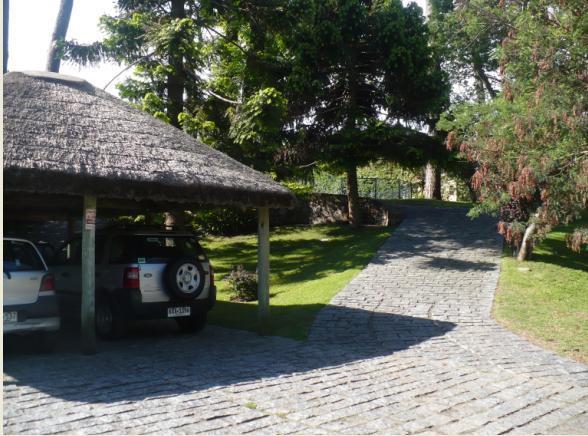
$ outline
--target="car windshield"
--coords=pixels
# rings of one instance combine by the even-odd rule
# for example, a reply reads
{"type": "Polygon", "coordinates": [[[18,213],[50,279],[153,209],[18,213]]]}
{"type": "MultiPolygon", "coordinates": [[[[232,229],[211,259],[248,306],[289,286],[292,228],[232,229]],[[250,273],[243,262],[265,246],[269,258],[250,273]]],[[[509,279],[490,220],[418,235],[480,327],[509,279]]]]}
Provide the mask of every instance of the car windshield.
{"type": "Polygon", "coordinates": [[[3,240],[3,267],[5,272],[32,271],[37,271],[45,269],[42,261],[37,252],[31,243],[25,241],[9,240],[3,240]]]}
{"type": "Polygon", "coordinates": [[[185,236],[139,235],[126,236],[117,236],[113,238],[110,247],[109,259],[111,264],[132,263],[166,263],[170,260],[175,258],[187,256],[195,256],[201,251],[198,243],[194,238],[185,236]]]}

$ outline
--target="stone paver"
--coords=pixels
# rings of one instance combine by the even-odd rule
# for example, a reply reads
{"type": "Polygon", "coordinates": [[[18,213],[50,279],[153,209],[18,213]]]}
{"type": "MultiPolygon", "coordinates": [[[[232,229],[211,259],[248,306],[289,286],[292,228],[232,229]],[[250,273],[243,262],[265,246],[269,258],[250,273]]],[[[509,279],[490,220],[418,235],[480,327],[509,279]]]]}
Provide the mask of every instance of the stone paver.
{"type": "Polygon", "coordinates": [[[82,356],[75,352],[63,352],[52,355],[7,355],[4,360],[4,433],[27,433],[121,433],[140,434],[249,433],[270,434],[465,433],[496,434],[507,432],[529,434],[588,433],[588,368],[537,347],[497,325],[489,316],[498,276],[501,244],[491,219],[468,220],[462,210],[407,208],[405,221],[364,270],[319,313],[307,342],[301,342],[209,326],[198,336],[161,334],[150,337],[133,337],[118,343],[101,344],[96,356],[82,356]]]}

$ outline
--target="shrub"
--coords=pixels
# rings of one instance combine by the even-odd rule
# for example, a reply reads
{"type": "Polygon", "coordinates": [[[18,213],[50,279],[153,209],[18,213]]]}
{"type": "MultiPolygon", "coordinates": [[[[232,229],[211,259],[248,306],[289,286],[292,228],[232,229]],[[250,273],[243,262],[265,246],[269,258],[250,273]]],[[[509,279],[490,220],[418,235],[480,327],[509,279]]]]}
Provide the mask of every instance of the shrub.
{"type": "Polygon", "coordinates": [[[231,301],[253,301],[257,300],[257,274],[247,271],[241,264],[232,269],[228,276],[224,279],[227,280],[231,288],[232,293],[230,297],[231,301]]]}
{"type": "Polygon", "coordinates": [[[294,193],[296,197],[303,199],[307,199],[313,191],[313,186],[311,185],[294,181],[286,181],[281,183],[283,185],[294,193]]]}
{"type": "Polygon", "coordinates": [[[215,209],[203,209],[193,212],[191,218],[191,223],[194,228],[206,234],[229,236],[248,233],[257,231],[257,214],[255,209],[242,210],[235,208],[217,208],[215,209]]]}

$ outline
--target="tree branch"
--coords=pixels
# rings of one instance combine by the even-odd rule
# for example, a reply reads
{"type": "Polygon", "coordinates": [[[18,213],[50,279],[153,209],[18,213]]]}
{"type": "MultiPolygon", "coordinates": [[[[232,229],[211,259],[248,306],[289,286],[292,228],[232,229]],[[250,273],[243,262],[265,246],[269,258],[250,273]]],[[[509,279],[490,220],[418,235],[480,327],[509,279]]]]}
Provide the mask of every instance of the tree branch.
{"type": "MultiPolygon", "coordinates": [[[[213,91],[209,89],[203,89],[203,92],[207,93],[220,100],[230,104],[236,105],[238,106],[242,104],[242,102],[233,100],[230,99],[217,94],[213,91]]],[[[192,71],[188,69],[184,68],[184,71],[189,75],[198,80],[204,80],[192,71]]]]}
{"type": "Polygon", "coordinates": [[[209,89],[204,89],[203,91],[222,101],[226,102],[230,104],[236,105],[240,105],[243,103],[238,101],[232,100],[217,94],[211,90],[209,89]]]}
{"type": "Polygon", "coordinates": [[[155,51],[152,52],[136,60],[132,63],[130,64],[119,72],[102,88],[104,90],[115,80],[121,75],[137,64],[141,61],[146,59],[154,55],[155,51]]]}
{"type": "Polygon", "coordinates": [[[249,53],[241,46],[235,42],[213,28],[202,24],[202,27],[211,32],[214,33],[224,39],[228,42],[236,47],[242,52],[246,55],[249,53]]]}

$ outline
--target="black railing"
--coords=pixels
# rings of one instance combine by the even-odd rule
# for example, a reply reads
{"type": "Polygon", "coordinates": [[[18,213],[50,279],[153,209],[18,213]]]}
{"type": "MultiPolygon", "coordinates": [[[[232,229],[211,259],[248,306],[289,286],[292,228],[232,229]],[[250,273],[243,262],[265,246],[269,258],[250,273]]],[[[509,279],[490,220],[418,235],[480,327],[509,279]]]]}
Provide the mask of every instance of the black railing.
{"type": "MultiPolygon", "coordinates": [[[[389,178],[369,177],[358,177],[358,189],[360,197],[370,198],[383,200],[402,199],[422,198],[422,186],[418,183],[411,183],[389,178]]],[[[347,188],[346,179],[342,177],[331,176],[314,182],[312,186],[314,192],[319,193],[336,194],[343,195],[347,194],[347,188]]]]}

